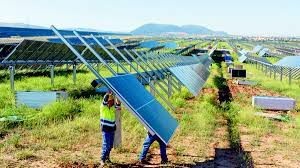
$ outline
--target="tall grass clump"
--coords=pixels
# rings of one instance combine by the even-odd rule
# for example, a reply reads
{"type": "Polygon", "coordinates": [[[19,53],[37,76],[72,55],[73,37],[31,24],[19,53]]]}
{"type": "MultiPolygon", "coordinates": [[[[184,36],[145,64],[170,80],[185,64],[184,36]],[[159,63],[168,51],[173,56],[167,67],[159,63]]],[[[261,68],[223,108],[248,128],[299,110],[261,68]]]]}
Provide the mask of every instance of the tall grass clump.
{"type": "Polygon", "coordinates": [[[64,100],[57,102],[55,102],[44,107],[40,112],[36,114],[33,118],[26,120],[25,125],[30,126],[28,127],[36,126],[40,126],[47,125],[51,123],[55,123],[62,122],[65,120],[71,120],[76,116],[74,115],[79,115],[82,111],[82,109],[80,105],[77,100],[69,99],[65,100],[64,100]]]}

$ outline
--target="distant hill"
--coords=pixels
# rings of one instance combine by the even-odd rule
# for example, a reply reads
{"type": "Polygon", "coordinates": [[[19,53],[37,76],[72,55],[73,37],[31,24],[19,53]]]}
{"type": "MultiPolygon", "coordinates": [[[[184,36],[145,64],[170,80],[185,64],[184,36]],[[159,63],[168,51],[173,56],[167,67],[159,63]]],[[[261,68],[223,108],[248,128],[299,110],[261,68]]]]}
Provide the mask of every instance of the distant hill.
{"type": "Polygon", "coordinates": [[[39,26],[27,24],[21,23],[6,23],[0,22],[0,27],[9,27],[24,28],[34,28],[41,29],[45,29],[46,27],[39,26]]]}
{"type": "Polygon", "coordinates": [[[214,31],[202,26],[196,25],[188,25],[180,26],[165,24],[146,24],[132,31],[131,33],[135,35],[155,35],[174,34],[180,34],[199,35],[211,35],[222,36],[226,36],[229,34],[228,33],[221,31],[214,31]]]}

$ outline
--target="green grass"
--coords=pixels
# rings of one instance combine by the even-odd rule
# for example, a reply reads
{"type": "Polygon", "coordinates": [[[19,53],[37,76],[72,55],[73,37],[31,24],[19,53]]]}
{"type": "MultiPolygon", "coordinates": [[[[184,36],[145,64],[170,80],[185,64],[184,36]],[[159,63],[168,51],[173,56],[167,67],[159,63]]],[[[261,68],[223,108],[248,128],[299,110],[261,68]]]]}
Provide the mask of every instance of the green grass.
{"type": "Polygon", "coordinates": [[[25,150],[21,150],[17,152],[16,151],[15,157],[19,160],[26,160],[31,158],[35,158],[35,156],[34,151],[26,149],[25,150]]]}
{"type": "Polygon", "coordinates": [[[293,80],[291,85],[289,85],[288,80],[285,76],[282,81],[279,80],[279,75],[278,73],[275,80],[273,75],[273,73],[271,79],[269,76],[269,72],[267,75],[263,72],[262,71],[255,68],[255,66],[252,66],[248,64],[244,64],[245,67],[248,71],[249,76],[248,74],[249,79],[253,80],[258,82],[259,86],[268,90],[272,90],[281,94],[287,96],[294,98],[299,101],[300,101],[300,89],[299,84],[300,86],[300,80],[293,80]]]}
{"type": "MultiPolygon", "coordinates": [[[[15,108],[14,95],[10,90],[8,79],[5,79],[0,85],[1,96],[0,101],[0,116],[2,117],[14,115],[21,116],[26,120],[23,122],[5,122],[0,124],[0,130],[4,135],[0,145],[0,153],[4,155],[0,157],[1,162],[7,156],[20,160],[25,160],[34,158],[47,159],[47,156],[43,156],[38,153],[56,153],[58,158],[65,158],[57,161],[67,161],[76,158],[67,154],[59,154],[62,152],[72,153],[80,151],[83,161],[91,160],[98,161],[98,154],[94,155],[93,153],[100,150],[102,137],[99,126],[99,116],[101,96],[95,94],[93,89],[89,83],[95,78],[91,73],[85,72],[79,72],[77,75],[77,84],[73,84],[71,73],[62,75],[58,74],[55,78],[55,87],[50,86],[50,80],[48,76],[32,76],[24,74],[21,78],[17,78],[15,84],[17,90],[39,90],[43,91],[50,90],[66,90],[69,94],[69,99],[56,102],[48,105],[39,110],[32,109],[24,106],[15,108]]],[[[191,144],[184,143],[186,136],[193,140],[196,146],[193,152],[205,157],[208,155],[206,148],[213,138],[212,136],[216,127],[218,126],[217,120],[218,116],[217,110],[214,103],[215,95],[207,95],[194,98],[184,87],[181,92],[175,93],[170,100],[178,110],[171,112],[178,120],[180,125],[171,142],[174,150],[181,155],[188,154],[192,155],[189,150],[191,144]],[[187,104],[188,100],[194,101],[187,104]]],[[[141,148],[143,140],[146,135],[146,131],[135,117],[123,107],[121,115],[122,119],[123,147],[113,151],[114,155],[112,159],[123,162],[128,162],[128,159],[132,159],[131,153],[136,153],[134,157],[135,160],[141,148]]],[[[208,88],[215,87],[210,80],[205,87],[208,88]]],[[[106,71],[102,69],[101,75],[108,75],[106,71]]],[[[190,162],[194,159],[190,157],[190,162]]]]}

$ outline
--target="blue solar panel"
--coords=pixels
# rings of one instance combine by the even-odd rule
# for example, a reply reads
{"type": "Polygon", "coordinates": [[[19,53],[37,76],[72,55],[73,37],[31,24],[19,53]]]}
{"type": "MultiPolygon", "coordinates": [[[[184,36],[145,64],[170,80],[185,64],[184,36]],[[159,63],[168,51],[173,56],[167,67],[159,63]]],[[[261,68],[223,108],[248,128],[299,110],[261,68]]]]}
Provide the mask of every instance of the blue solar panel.
{"type": "MultiPolygon", "coordinates": [[[[7,27],[6,27],[0,27],[0,38],[4,38],[14,36],[28,37],[35,36],[53,36],[55,35],[52,30],[48,29],[44,29],[28,28],[7,27]]],[[[113,33],[97,32],[79,31],[78,32],[82,35],[88,35],[92,34],[97,35],[124,35],[126,34],[113,33]]],[[[72,31],[70,30],[61,30],[60,32],[65,35],[74,35],[72,31]]]]}
{"type": "Polygon", "coordinates": [[[185,65],[187,66],[183,66],[173,67],[169,68],[171,73],[191,92],[196,97],[204,85],[205,83],[205,81],[192,69],[190,65],[185,65]]]}
{"type": "Polygon", "coordinates": [[[193,64],[195,65],[191,65],[191,68],[205,81],[207,80],[210,74],[210,71],[202,64],[193,64]]]}
{"type": "Polygon", "coordinates": [[[175,131],[178,126],[177,122],[159,102],[150,94],[136,78],[134,75],[123,75],[114,77],[106,78],[109,83],[114,89],[115,93],[121,98],[132,111],[150,132],[155,133],[161,140],[167,144],[171,138],[175,131]]]}
{"type": "MultiPolygon", "coordinates": [[[[81,41],[81,40],[75,37],[71,37],[73,38],[66,38],[69,42],[70,43],[73,45],[84,45],[81,41]]],[[[56,38],[52,38],[48,39],[49,42],[60,43],[64,43],[60,40],[62,39],[56,38]]],[[[97,43],[91,38],[85,38],[83,37],[87,43],[91,45],[97,43]]],[[[114,44],[119,44],[124,42],[120,39],[108,39],[114,44]]],[[[109,45],[109,44],[105,39],[101,38],[97,38],[101,43],[101,44],[105,45],[109,45]]]]}
{"type": "Polygon", "coordinates": [[[275,65],[288,67],[295,68],[300,68],[300,56],[289,56],[285,57],[280,60],[276,63],[275,64],[275,65]]]}
{"type": "Polygon", "coordinates": [[[159,42],[152,40],[153,41],[148,41],[142,42],[140,43],[140,47],[147,48],[152,48],[157,47],[161,44],[159,42]]]}

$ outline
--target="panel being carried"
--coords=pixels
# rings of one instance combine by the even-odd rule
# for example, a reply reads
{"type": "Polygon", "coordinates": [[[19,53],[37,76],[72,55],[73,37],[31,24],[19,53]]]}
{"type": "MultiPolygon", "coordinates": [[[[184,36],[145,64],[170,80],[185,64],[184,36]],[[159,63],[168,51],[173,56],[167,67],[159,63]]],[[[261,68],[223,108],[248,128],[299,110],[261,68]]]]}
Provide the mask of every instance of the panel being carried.
{"type": "Polygon", "coordinates": [[[151,132],[157,135],[163,142],[167,144],[175,132],[176,128],[178,127],[178,123],[158,101],[150,94],[136,78],[135,76],[131,75],[123,75],[121,76],[111,77],[106,79],[114,89],[115,93],[125,102],[129,109],[131,109],[134,114],[144,125],[151,132]]]}
{"type": "Polygon", "coordinates": [[[200,91],[204,85],[205,84],[205,80],[204,80],[194,71],[190,65],[185,65],[187,66],[183,66],[173,67],[169,68],[171,73],[182,83],[183,83],[194,96],[197,96],[200,91]]]}

